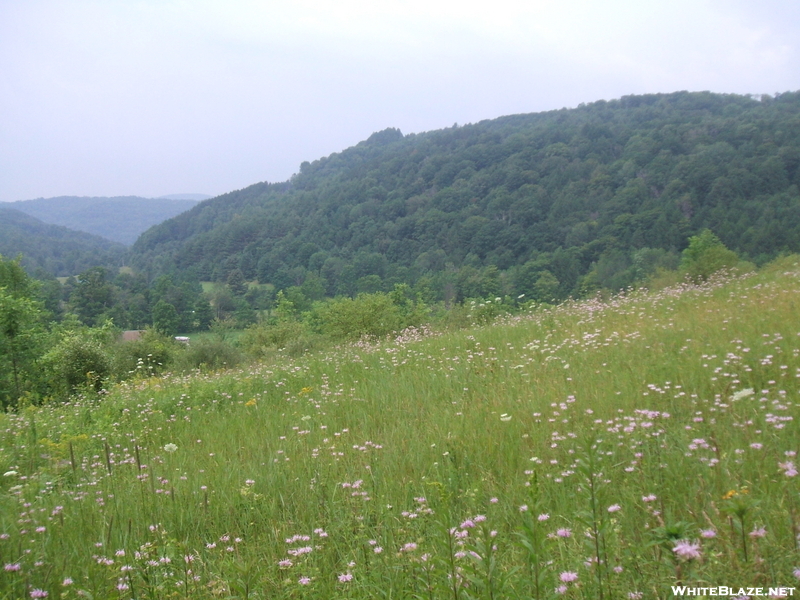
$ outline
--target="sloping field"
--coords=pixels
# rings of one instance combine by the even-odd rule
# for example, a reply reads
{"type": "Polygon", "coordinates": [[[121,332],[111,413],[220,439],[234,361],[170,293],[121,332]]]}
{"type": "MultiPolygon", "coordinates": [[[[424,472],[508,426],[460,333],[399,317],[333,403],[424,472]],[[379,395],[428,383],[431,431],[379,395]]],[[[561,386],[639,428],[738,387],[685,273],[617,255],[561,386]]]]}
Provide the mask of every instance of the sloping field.
{"type": "Polygon", "coordinates": [[[757,595],[746,588],[798,587],[800,507],[797,470],[800,358],[800,263],[791,256],[753,275],[614,299],[569,304],[459,334],[412,331],[389,343],[355,345],[330,353],[230,373],[143,380],[69,405],[30,407],[0,419],[0,598],[187,598],[672,598],[674,585],[733,588],[731,595],[757,595]]]}

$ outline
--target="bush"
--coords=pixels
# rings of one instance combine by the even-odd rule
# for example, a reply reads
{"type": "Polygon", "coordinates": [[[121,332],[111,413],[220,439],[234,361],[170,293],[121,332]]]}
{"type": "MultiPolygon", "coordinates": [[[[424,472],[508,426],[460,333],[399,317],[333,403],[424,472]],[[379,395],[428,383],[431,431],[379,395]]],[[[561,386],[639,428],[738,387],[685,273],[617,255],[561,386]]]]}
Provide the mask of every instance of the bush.
{"type": "Polygon", "coordinates": [[[99,393],[112,371],[112,360],[99,341],[88,336],[83,336],[76,333],[71,333],[66,336],[49,352],[42,358],[48,375],[48,380],[51,388],[57,395],[69,395],[87,388],[99,393]]]}
{"type": "Polygon", "coordinates": [[[180,345],[171,338],[154,329],[147,329],[139,340],[124,342],[119,342],[116,347],[116,366],[115,371],[120,380],[133,376],[143,376],[148,377],[162,373],[172,364],[176,356],[181,350],[180,345]]]}
{"type": "Polygon", "coordinates": [[[380,293],[361,294],[354,299],[348,298],[338,298],[321,305],[316,310],[317,316],[321,323],[322,332],[334,340],[354,340],[366,336],[374,338],[382,337],[392,332],[401,330],[403,326],[403,321],[400,309],[393,301],[389,295],[380,293]]]}
{"type": "Polygon", "coordinates": [[[706,280],[714,273],[722,269],[735,267],[739,261],[737,254],[727,248],[711,230],[705,229],[698,235],[689,238],[689,246],[683,251],[680,266],[681,271],[697,282],[706,280]]]}
{"type": "Polygon", "coordinates": [[[306,325],[300,321],[288,320],[282,320],[275,323],[261,323],[247,328],[240,338],[239,342],[244,351],[253,356],[261,356],[268,350],[285,348],[297,340],[306,337],[308,333],[306,325]]]}
{"type": "Polygon", "coordinates": [[[224,340],[209,338],[205,338],[190,343],[188,347],[180,356],[176,362],[178,368],[185,371],[194,369],[213,370],[236,367],[241,363],[242,357],[241,352],[235,347],[224,340]]]}

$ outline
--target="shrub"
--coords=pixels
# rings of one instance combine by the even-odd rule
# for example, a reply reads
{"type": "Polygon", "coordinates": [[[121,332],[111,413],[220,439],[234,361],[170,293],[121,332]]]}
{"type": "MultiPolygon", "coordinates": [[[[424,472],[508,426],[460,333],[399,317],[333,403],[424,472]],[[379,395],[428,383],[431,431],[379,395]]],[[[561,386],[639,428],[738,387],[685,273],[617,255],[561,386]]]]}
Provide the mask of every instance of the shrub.
{"type": "Polygon", "coordinates": [[[253,356],[261,356],[268,350],[285,348],[293,342],[306,336],[308,332],[305,324],[299,321],[289,320],[283,320],[273,323],[261,323],[247,328],[240,339],[240,344],[244,351],[253,356]]]}
{"type": "Polygon", "coordinates": [[[177,367],[182,370],[200,369],[205,370],[214,370],[237,367],[241,362],[242,358],[241,352],[235,347],[224,340],[209,338],[205,338],[190,343],[188,347],[180,356],[176,362],[177,367]]]}
{"type": "Polygon", "coordinates": [[[711,230],[705,229],[698,235],[689,238],[689,246],[683,251],[680,266],[681,271],[695,281],[705,281],[714,273],[724,268],[730,268],[736,266],[739,261],[737,254],[727,248],[711,230]]]}
{"type": "Polygon", "coordinates": [[[321,323],[322,332],[334,340],[353,340],[366,336],[375,338],[382,337],[394,331],[398,331],[403,328],[403,321],[400,309],[393,301],[389,295],[380,293],[361,294],[354,299],[348,298],[338,298],[321,305],[316,310],[317,316],[321,323]]]}
{"type": "Polygon", "coordinates": [[[69,395],[86,388],[99,392],[112,372],[112,360],[99,341],[88,336],[83,336],[76,333],[70,333],[59,342],[43,359],[50,386],[55,393],[61,395],[69,395]]]}
{"type": "Polygon", "coordinates": [[[121,380],[133,375],[150,376],[162,373],[172,364],[181,347],[171,338],[154,329],[147,329],[139,340],[124,342],[119,342],[116,347],[116,374],[121,380]]]}

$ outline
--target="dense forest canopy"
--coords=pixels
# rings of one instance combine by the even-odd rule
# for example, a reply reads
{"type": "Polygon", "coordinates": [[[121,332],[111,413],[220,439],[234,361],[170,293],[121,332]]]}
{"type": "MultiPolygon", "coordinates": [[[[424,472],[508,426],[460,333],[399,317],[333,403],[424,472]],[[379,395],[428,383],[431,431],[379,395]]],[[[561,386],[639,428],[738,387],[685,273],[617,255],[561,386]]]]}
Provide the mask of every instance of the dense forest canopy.
{"type": "Polygon", "coordinates": [[[308,295],[329,296],[391,290],[396,283],[407,283],[445,301],[513,292],[548,299],[629,285],[659,266],[674,267],[689,237],[708,227],[741,256],[759,263],[781,252],[800,250],[800,92],[760,97],[683,92],[629,97],[544,113],[512,116],[420,134],[404,135],[394,128],[378,132],[356,146],[311,163],[306,162],[288,183],[262,183],[212,199],[145,232],[134,246],[131,262],[152,276],[187,272],[202,280],[226,281],[234,272],[280,289],[304,285],[308,295]]]}

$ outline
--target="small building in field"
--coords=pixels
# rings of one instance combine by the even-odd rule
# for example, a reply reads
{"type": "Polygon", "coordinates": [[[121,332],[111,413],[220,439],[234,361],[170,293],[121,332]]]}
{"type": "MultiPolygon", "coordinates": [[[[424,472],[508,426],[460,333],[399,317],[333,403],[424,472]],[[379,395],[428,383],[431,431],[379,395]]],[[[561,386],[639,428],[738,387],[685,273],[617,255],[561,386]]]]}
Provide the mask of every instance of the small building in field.
{"type": "Polygon", "coordinates": [[[144,334],[144,330],[127,330],[122,333],[122,341],[137,341],[141,339],[143,334],[144,334]]]}

